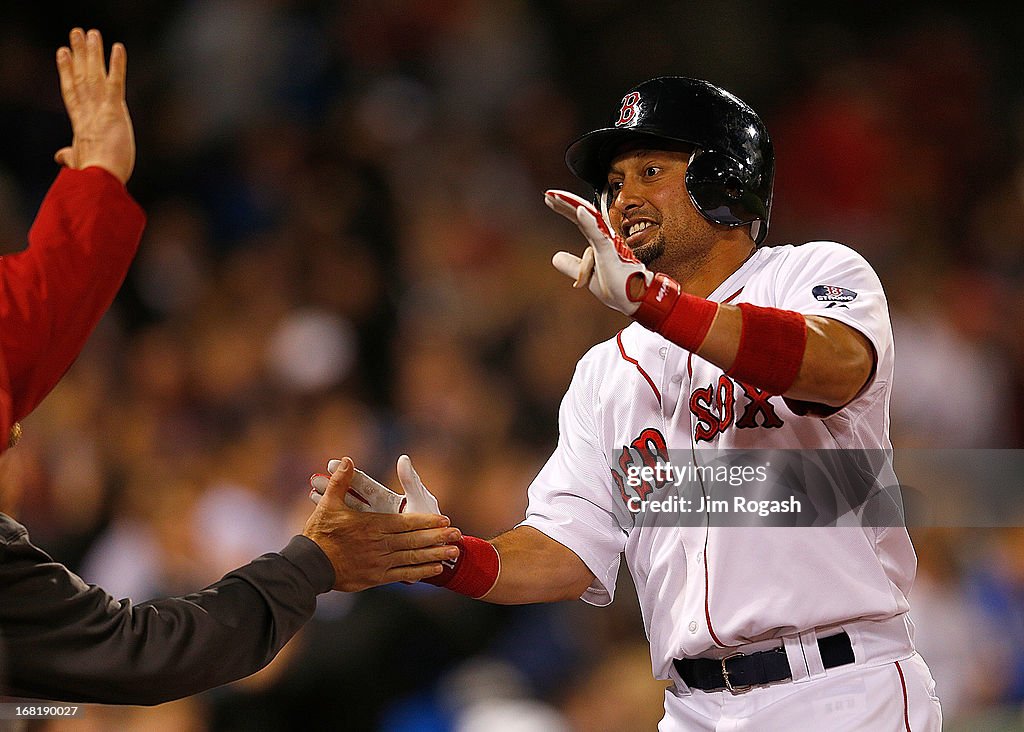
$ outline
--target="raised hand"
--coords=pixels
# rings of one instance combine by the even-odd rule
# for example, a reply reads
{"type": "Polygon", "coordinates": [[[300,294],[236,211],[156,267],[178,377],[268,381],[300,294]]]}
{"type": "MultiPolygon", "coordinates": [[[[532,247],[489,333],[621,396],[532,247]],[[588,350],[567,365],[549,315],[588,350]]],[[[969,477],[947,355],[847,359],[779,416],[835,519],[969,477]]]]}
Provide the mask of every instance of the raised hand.
{"type": "Polygon", "coordinates": [[[563,250],[555,254],[551,262],[562,273],[575,280],[574,287],[587,287],[604,304],[629,316],[635,315],[654,275],[633,254],[620,237],[612,233],[596,208],[585,200],[569,192],[549,189],[545,194],[545,203],[551,209],[576,224],[589,243],[581,258],[563,250]]]}
{"type": "Polygon", "coordinates": [[[60,164],[77,170],[96,165],[108,171],[125,184],[130,177],[135,164],[135,146],[133,129],[125,98],[126,52],[122,43],[112,45],[108,72],[104,58],[104,48],[100,31],[93,29],[86,32],[76,27],[70,33],[70,47],[59,47],[56,57],[62,97],[71,122],[73,137],[72,144],[57,151],[54,159],[60,164]]]}

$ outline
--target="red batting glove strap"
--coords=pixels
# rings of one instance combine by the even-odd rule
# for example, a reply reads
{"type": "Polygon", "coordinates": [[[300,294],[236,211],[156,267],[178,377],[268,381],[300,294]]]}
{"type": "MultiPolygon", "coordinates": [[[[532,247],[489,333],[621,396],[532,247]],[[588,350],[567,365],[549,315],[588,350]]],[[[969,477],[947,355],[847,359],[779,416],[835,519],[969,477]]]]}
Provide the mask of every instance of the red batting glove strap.
{"type": "Polygon", "coordinates": [[[717,313],[718,303],[684,293],[677,282],[664,274],[657,274],[647,290],[633,318],[649,329],[659,333],[672,342],[691,352],[696,351],[704,341],[717,313]]]}
{"type": "Polygon", "coordinates": [[[439,575],[421,581],[443,587],[457,593],[477,599],[487,594],[494,586],[498,578],[500,562],[497,550],[487,541],[471,536],[465,536],[455,544],[459,549],[459,555],[454,561],[442,562],[443,572],[439,575]]]}
{"type": "Polygon", "coordinates": [[[738,381],[746,383],[775,395],[782,395],[791,387],[797,378],[804,354],[807,340],[807,326],[803,315],[793,311],[762,307],[746,303],[738,304],[742,314],[742,328],[737,356],[732,366],[726,373],[738,381]]]}
{"type": "Polygon", "coordinates": [[[677,302],[681,293],[681,289],[678,283],[671,278],[659,273],[654,278],[647,288],[633,317],[639,323],[650,330],[657,332],[664,321],[677,302]]]}

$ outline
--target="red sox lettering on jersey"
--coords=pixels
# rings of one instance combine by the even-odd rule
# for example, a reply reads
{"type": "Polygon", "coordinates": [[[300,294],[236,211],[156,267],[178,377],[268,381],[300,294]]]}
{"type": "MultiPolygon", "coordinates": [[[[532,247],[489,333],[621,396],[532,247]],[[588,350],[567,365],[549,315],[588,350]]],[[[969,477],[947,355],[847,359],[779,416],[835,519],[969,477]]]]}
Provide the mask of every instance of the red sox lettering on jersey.
{"type": "Polygon", "coordinates": [[[879,280],[867,262],[853,250],[831,241],[759,249],[708,297],[716,302],[743,302],[833,318],[863,333],[874,348],[877,366],[863,391],[842,409],[810,413],[803,405],[727,377],[723,370],[635,323],[581,358],[559,412],[559,445],[531,486],[525,523],[575,551],[596,577],[582,598],[598,606],[611,602],[622,554],[637,586],[656,677],[677,679],[671,660],[780,637],[808,628],[857,628],[856,623],[871,622],[861,635],[882,634],[877,643],[861,641],[863,651],[884,663],[912,652],[906,597],[917,563],[905,528],[842,527],[736,528],[705,522],[687,526],[649,526],[635,520],[628,503],[664,495],[659,480],[637,480],[638,468],[668,461],[673,454],[709,461],[720,449],[888,449],[888,404],[893,367],[893,344],[887,306],[879,280]]]}
{"type": "Polygon", "coordinates": [[[735,425],[736,429],[765,428],[781,428],[784,423],[771,401],[772,395],[765,391],[744,383],[735,381],[722,373],[716,384],[693,389],[688,404],[696,423],[694,433],[694,440],[708,442],[735,425]],[[739,419],[735,421],[737,392],[745,399],[739,419]]]}

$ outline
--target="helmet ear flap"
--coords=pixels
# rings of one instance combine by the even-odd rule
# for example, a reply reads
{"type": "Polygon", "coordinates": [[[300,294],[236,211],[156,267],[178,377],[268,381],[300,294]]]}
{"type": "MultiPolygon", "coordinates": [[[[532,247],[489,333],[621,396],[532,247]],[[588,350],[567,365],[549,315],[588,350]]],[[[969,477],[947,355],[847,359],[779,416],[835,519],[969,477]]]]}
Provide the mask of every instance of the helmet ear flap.
{"type": "Polygon", "coordinates": [[[685,180],[691,201],[703,216],[714,223],[731,226],[760,222],[758,226],[752,228],[751,235],[758,244],[765,237],[767,218],[767,204],[756,192],[759,182],[751,179],[751,173],[742,163],[731,157],[713,150],[698,149],[690,159],[685,180]]]}

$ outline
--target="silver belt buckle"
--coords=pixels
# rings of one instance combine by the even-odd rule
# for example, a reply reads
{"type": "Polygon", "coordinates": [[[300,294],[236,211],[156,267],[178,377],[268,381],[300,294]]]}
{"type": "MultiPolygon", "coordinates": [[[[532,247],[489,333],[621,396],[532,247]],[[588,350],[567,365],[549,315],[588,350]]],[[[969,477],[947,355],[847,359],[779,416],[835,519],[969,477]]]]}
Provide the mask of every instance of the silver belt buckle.
{"type": "Polygon", "coordinates": [[[740,652],[736,652],[721,658],[721,665],[722,673],[726,688],[730,692],[734,694],[740,694],[748,691],[753,688],[753,684],[749,684],[740,686],[735,686],[731,683],[729,673],[726,666],[726,662],[732,658],[745,656],[746,654],[740,652]]]}

